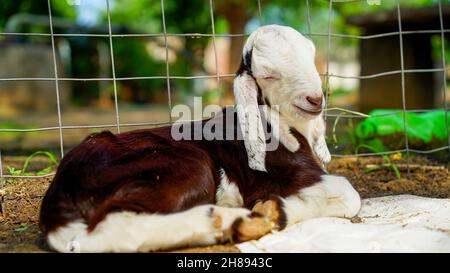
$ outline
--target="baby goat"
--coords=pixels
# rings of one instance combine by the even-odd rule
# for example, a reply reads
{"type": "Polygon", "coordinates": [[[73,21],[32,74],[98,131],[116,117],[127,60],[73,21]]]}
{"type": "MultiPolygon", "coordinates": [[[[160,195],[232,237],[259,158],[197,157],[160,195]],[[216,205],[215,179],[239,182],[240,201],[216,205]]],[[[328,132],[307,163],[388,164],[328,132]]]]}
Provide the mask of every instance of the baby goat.
{"type": "MultiPolygon", "coordinates": [[[[42,203],[40,218],[40,226],[50,247],[61,252],[129,252],[158,250],[184,246],[207,245],[225,242],[238,242],[258,238],[267,233],[310,218],[325,216],[352,217],[360,210],[360,197],[345,178],[326,174],[317,158],[324,163],[330,159],[324,138],[324,124],[321,116],[323,101],[320,78],[314,64],[315,47],[312,43],[292,28],[274,25],[262,27],[251,34],[244,48],[242,62],[234,82],[234,90],[237,108],[226,108],[212,120],[225,126],[234,125],[236,135],[241,132],[245,140],[173,140],[170,127],[133,131],[115,135],[109,132],[92,134],[64,157],[42,203]],[[273,150],[266,149],[266,137],[271,134],[283,143],[273,150]],[[263,119],[271,122],[270,126],[281,128],[270,133],[264,132],[263,119]],[[248,106],[268,105],[264,112],[248,106]],[[281,115],[277,121],[271,118],[273,113],[281,115]],[[250,138],[252,131],[257,138],[250,138]]],[[[191,122],[203,128],[210,121],[191,122]]]]}

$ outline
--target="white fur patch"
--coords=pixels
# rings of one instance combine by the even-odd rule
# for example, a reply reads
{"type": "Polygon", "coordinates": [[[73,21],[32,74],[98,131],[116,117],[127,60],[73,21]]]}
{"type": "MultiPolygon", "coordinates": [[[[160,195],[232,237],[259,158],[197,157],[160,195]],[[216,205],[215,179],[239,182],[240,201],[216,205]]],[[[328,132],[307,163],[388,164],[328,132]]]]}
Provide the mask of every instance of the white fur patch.
{"type": "Polygon", "coordinates": [[[297,195],[291,196],[283,200],[286,216],[287,214],[288,225],[308,219],[319,217],[344,217],[349,218],[357,215],[361,207],[361,200],[358,192],[351,185],[346,178],[332,175],[323,175],[321,181],[307,188],[301,190],[297,195]]]}
{"type": "Polygon", "coordinates": [[[149,214],[129,212],[117,212],[108,214],[106,218],[98,224],[92,232],[88,233],[86,224],[78,222],[72,222],[48,234],[47,241],[52,248],[60,252],[144,252],[186,246],[195,246],[216,244],[218,236],[230,233],[231,226],[236,219],[248,217],[251,211],[241,208],[226,208],[210,205],[203,205],[182,212],[165,215],[149,214]],[[220,217],[221,226],[217,227],[215,221],[216,216],[220,217]]]}
{"type": "Polygon", "coordinates": [[[321,134],[315,143],[314,148],[314,152],[319,160],[322,164],[326,164],[330,162],[331,160],[331,155],[329,151],[326,143],[325,139],[326,138],[322,135],[321,134]]]}
{"type": "Polygon", "coordinates": [[[243,207],[243,199],[240,193],[239,189],[235,183],[231,183],[228,178],[224,170],[222,169],[220,170],[221,176],[221,181],[216,193],[216,205],[224,207],[243,207]]]}
{"type": "Polygon", "coordinates": [[[314,140],[313,147],[314,152],[319,160],[323,165],[325,165],[331,161],[331,155],[328,149],[327,144],[325,138],[326,127],[325,122],[321,114],[319,116],[312,120],[313,126],[313,136],[314,140]]]}

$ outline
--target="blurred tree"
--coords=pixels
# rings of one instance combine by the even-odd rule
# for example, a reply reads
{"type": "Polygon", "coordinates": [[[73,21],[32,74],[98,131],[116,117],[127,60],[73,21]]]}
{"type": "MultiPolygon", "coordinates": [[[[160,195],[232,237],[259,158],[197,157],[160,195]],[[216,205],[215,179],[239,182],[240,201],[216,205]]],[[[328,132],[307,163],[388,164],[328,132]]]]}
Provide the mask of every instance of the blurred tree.
{"type": "MultiPolygon", "coordinates": [[[[114,50],[117,57],[117,73],[132,76],[164,76],[166,73],[164,60],[154,60],[145,44],[152,42],[164,48],[165,42],[163,36],[159,37],[148,37],[141,39],[125,38],[115,41],[114,50]]],[[[137,33],[163,34],[161,0],[138,0],[134,1],[116,0],[112,8],[111,15],[114,23],[126,25],[137,33]]],[[[204,5],[205,0],[193,0],[191,1],[165,1],[164,14],[168,33],[210,33],[211,28],[208,7],[204,5]]],[[[176,53],[176,62],[170,65],[170,75],[192,75],[192,71],[203,71],[202,56],[209,39],[203,38],[182,37],[184,48],[172,50],[176,53]]],[[[133,90],[142,89],[143,91],[131,91],[139,93],[132,95],[144,98],[154,97],[158,94],[148,96],[152,93],[161,93],[166,87],[166,81],[125,82],[121,84],[130,85],[126,90],[133,90]],[[141,95],[144,91],[148,95],[141,95]]],[[[193,89],[193,81],[176,81],[177,91],[180,96],[193,89]]],[[[107,20],[105,15],[103,21],[107,20]]]]}
{"type": "MultiPolygon", "coordinates": [[[[8,20],[12,16],[19,13],[26,13],[44,15],[48,15],[48,8],[47,3],[43,1],[29,0],[21,0],[17,1],[16,0],[12,1],[2,1],[0,8],[0,30],[4,30],[5,27],[8,20]]],[[[72,19],[76,19],[76,12],[74,6],[69,5],[64,1],[52,1],[51,5],[52,9],[52,15],[72,19]]]]}
{"type": "MultiPolygon", "coordinates": [[[[328,14],[329,1],[323,0],[309,0],[311,25],[308,24],[306,8],[307,1],[273,0],[214,0],[213,2],[216,25],[216,33],[223,33],[240,34],[252,31],[248,26],[257,27],[260,23],[267,24],[273,23],[289,25],[305,33],[310,31],[326,33],[328,29],[329,12],[328,14]],[[261,4],[262,18],[259,18],[258,4],[261,4]]],[[[192,0],[190,1],[164,1],[165,20],[168,33],[212,33],[209,5],[209,0],[192,0]]],[[[134,30],[145,33],[163,33],[161,6],[161,0],[114,0],[112,15],[113,22],[130,26],[134,30]]],[[[185,41],[185,47],[182,52],[178,52],[176,63],[170,66],[170,73],[174,75],[192,75],[193,71],[204,71],[202,57],[206,46],[209,40],[205,38],[195,39],[187,37],[185,41]]],[[[353,14],[395,8],[395,1],[382,1],[382,5],[368,5],[364,0],[359,2],[343,3],[337,2],[333,3],[333,32],[357,34],[358,30],[353,27],[349,27],[345,22],[345,16],[353,14]]],[[[136,76],[143,72],[149,75],[165,75],[164,67],[157,63],[151,64],[151,57],[145,56],[143,48],[139,49],[136,43],[131,49],[124,40],[121,45],[117,45],[115,50],[127,55],[126,61],[118,68],[136,76]],[[150,65],[143,68],[135,65],[137,62],[150,65]]],[[[241,52],[245,37],[237,36],[230,39],[228,67],[226,73],[234,73],[238,67],[241,59],[241,52]]],[[[402,5],[417,6],[432,4],[436,2],[435,0],[410,0],[402,1],[402,5]]],[[[193,88],[192,81],[177,81],[177,89],[188,90],[187,94],[193,88]]],[[[353,39],[339,39],[336,46],[356,45],[357,41],[353,39]]],[[[224,79],[225,94],[231,95],[231,79],[224,79]]],[[[320,48],[327,42],[326,37],[313,37],[320,48]]]]}
{"type": "MultiPolygon", "coordinates": [[[[328,14],[329,1],[324,0],[309,0],[311,25],[308,24],[306,5],[307,1],[275,0],[260,0],[262,15],[260,19],[258,8],[258,0],[213,0],[216,29],[216,33],[230,33],[235,34],[248,33],[262,23],[267,24],[275,23],[289,25],[305,33],[310,31],[324,33],[328,31],[329,12],[328,14]]],[[[157,59],[151,53],[148,44],[152,43],[164,47],[164,37],[124,38],[113,38],[117,76],[164,76],[166,72],[165,60],[157,59]]],[[[111,0],[111,13],[113,24],[125,26],[133,32],[158,34],[163,33],[161,5],[161,0],[111,0]]],[[[192,0],[188,1],[165,1],[165,14],[167,33],[212,33],[209,0],[192,0]]],[[[183,42],[183,47],[174,49],[176,61],[170,64],[170,74],[175,75],[191,75],[204,73],[203,57],[205,48],[212,39],[200,37],[180,37],[183,42]]],[[[382,1],[380,5],[368,5],[366,1],[346,2],[333,2],[333,33],[358,34],[358,29],[348,26],[345,22],[345,16],[395,8],[396,1],[382,1]]],[[[156,98],[166,87],[165,80],[144,80],[140,81],[119,81],[119,91],[131,101],[145,102],[156,98]],[[122,93],[127,92],[132,95],[126,95],[122,93]]],[[[48,13],[46,1],[21,0],[19,1],[4,1],[0,6],[0,29],[4,28],[7,20],[14,14],[23,12],[46,15],[48,13]]],[[[240,62],[241,52],[245,37],[238,36],[230,39],[229,62],[228,73],[235,72],[240,62]]],[[[92,76],[93,69],[97,69],[90,59],[79,55],[74,55],[73,76],[92,76]]],[[[76,9],[63,0],[52,0],[53,15],[76,20],[76,9]]],[[[191,94],[194,87],[194,81],[170,81],[176,85],[177,94],[191,94]]],[[[401,0],[401,6],[420,6],[436,4],[438,0],[401,0]]],[[[334,52],[339,52],[338,47],[356,45],[357,39],[333,39],[334,52]]],[[[72,45],[79,51],[87,44],[92,43],[80,37],[69,38],[72,45]]],[[[319,48],[326,48],[327,36],[312,36],[319,48]]],[[[230,81],[225,81],[223,87],[231,95],[230,81]]],[[[106,12],[101,19],[102,23],[106,22],[106,12]]]]}

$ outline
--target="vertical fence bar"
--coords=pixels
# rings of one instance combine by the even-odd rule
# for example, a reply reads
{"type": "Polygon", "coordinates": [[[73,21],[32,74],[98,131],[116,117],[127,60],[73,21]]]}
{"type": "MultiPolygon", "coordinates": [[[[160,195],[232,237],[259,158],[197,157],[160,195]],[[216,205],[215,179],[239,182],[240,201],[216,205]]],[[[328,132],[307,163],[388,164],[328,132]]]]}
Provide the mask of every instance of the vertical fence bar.
{"type": "Polygon", "coordinates": [[[4,190],[5,184],[3,176],[3,172],[2,155],[2,151],[0,148],[0,213],[3,217],[5,215],[5,211],[4,198],[5,193],[4,190]]]}
{"type": "Polygon", "coordinates": [[[168,42],[166,24],[165,17],[165,13],[164,0],[161,0],[161,6],[162,18],[163,30],[165,45],[165,51],[166,71],[166,75],[167,93],[168,97],[169,115],[169,119],[171,123],[172,121],[172,115],[171,117],[172,106],[171,95],[170,78],[169,57],[168,42]]]}
{"type": "Polygon", "coordinates": [[[114,95],[115,107],[116,122],[117,128],[117,132],[120,133],[120,119],[118,103],[117,85],[115,69],[114,54],[113,46],[112,31],[111,21],[110,6],[109,0],[106,0],[107,14],[108,25],[109,43],[111,59],[111,63],[113,82],[114,95]]]}
{"type": "Polygon", "coordinates": [[[332,8],[333,0],[329,0],[329,4],[328,17],[329,17],[328,28],[327,39],[328,37],[327,52],[326,70],[325,97],[325,111],[324,116],[325,120],[327,120],[327,116],[328,100],[330,86],[329,79],[330,78],[329,74],[330,56],[331,46],[332,18],[332,8]]]}
{"type": "Polygon", "coordinates": [[[3,172],[2,154],[2,150],[0,148],[0,189],[1,191],[4,187],[3,172]]]}
{"type": "Polygon", "coordinates": [[[401,81],[402,103],[402,109],[404,125],[404,129],[405,133],[404,132],[405,143],[407,166],[407,175],[409,176],[410,172],[409,161],[410,161],[409,156],[409,152],[408,132],[408,128],[406,116],[406,105],[405,82],[404,59],[403,43],[402,22],[401,17],[400,2],[401,1],[397,0],[397,12],[398,22],[399,34],[400,50],[401,72],[401,81]]]}
{"type": "Polygon", "coordinates": [[[213,0],[209,0],[210,14],[211,23],[212,31],[212,38],[214,53],[215,63],[216,75],[216,79],[217,87],[219,94],[219,105],[223,106],[222,105],[223,97],[223,93],[221,89],[220,73],[219,68],[218,56],[217,52],[216,37],[215,25],[214,12],[214,7],[213,0]]]}
{"type": "Polygon", "coordinates": [[[61,109],[60,99],[59,82],[58,76],[57,59],[56,51],[55,46],[55,40],[53,28],[53,21],[51,7],[51,1],[47,0],[48,11],[49,19],[49,23],[51,38],[52,51],[54,68],[55,82],[55,88],[57,104],[58,125],[59,131],[60,149],[61,157],[65,156],[64,155],[63,134],[62,126],[61,109]]]}
{"type": "Polygon", "coordinates": [[[311,39],[312,38],[311,33],[312,33],[311,28],[311,24],[310,7],[309,0],[306,0],[306,20],[307,18],[308,37],[311,39]]]}
{"type": "Polygon", "coordinates": [[[263,19],[262,13],[261,2],[260,0],[257,1],[258,5],[258,10],[260,25],[262,26],[264,24],[263,19]]]}
{"type": "Polygon", "coordinates": [[[448,120],[447,101],[447,97],[446,93],[447,87],[447,71],[446,67],[445,50],[445,45],[444,26],[443,22],[442,1],[440,0],[439,1],[438,5],[439,9],[439,13],[441,36],[441,46],[442,64],[443,70],[442,75],[443,87],[443,100],[445,115],[446,128],[447,132],[448,150],[448,157],[450,157],[450,136],[448,120]]]}

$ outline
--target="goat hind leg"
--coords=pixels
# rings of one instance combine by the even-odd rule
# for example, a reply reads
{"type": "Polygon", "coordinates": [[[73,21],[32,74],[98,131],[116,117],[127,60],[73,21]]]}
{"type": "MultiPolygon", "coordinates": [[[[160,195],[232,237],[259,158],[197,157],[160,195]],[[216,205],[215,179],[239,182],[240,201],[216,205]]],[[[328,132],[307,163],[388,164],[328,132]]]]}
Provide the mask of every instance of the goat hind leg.
{"type": "Polygon", "coordinates": [[[330,175],[322,175],[321,180],[313,185],[301,190],[296,194],[288,197],[282,200],[282,204],[286,215],[288,225],[308,219],[320,217],[335,217],[350,218],[357,215],[361,207],[361,200],[359,194],[345,177],[330,175]]]}
{"type": "Polygon", "coordinates": [[[202,205],[184,211],[165,215],[146,213],[137,213],[126,211],[109,213],[93,230],[89,232],[86,224],[81,221],[75,221],[62,226],[46,235],[50,247],[60,252],[144,252],[182,247],[210,245],[230,241],[235,242],[256,239],[269,232],[272,227],[266,219],[253,214],[249,210],[242,208],[227,208],[210,205],[202,205]]]}

